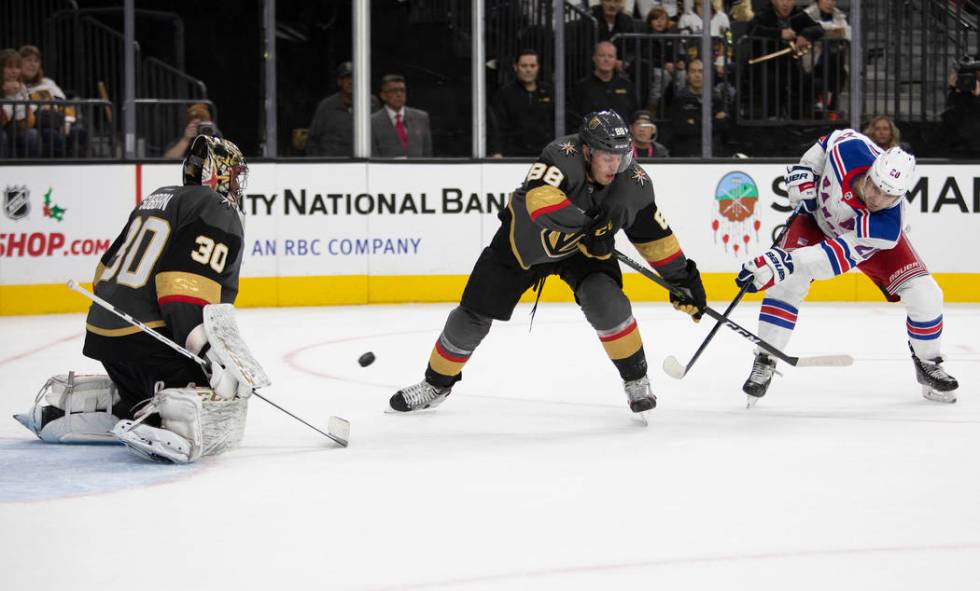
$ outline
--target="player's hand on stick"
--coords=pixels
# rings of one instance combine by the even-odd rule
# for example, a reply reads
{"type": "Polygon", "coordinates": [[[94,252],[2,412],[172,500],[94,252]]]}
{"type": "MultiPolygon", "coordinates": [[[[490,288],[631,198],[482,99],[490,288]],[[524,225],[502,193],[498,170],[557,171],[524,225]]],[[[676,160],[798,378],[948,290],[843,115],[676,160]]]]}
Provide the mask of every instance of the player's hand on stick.
{"type": "Polygon", "coordinates": [[[246,397],[251,394],[251,390],[246,384],[240,384],[237,378],[229,371],[224,366],[216,353],[208,346],[204,356],[209,362],[211,370],[211,374],[209,378],[209,384],[216,395],[222,399],[227,400],[231,400],[238,394],[246,397]]]}
{"type": "Polygon", "coordinates": [[[669,298],[674,308],[690,315],[695,322],[699,322],[707,305],[705,290],[696,264],[692,259],[688,259],[685,271],[686,277],[680,280],[674,279],[670,280],[672,286],[680,288],[684,292],[683,296],[670,292],[669,298]]]}
{"type": "Polygon", "coordinates": [[[579,250],[586,256],[603,260],[608,259],[611,255],[615,247],[615,230],[613,225],[609,219],[602,215],[593,219],[591,223],[583,229],[583,235],[578,244],[579,250]]]}
{"type": "Polygon", "coordinates": [[[817,209],[817,193],[816,176],[811,168],[801,165],[787,166],[787,172],[784,178],[790,203],[794,209],[802,207],[805,212],[812,213],[817,209]]]}
{"type": "Polygon", "coordinates": [[[778,247],[774,247],[744,264],[735,281],[740,288],[748,285],[747,292],[765,291],[789,277],[794,272],[794,264],[791,254],[778,247]]]}

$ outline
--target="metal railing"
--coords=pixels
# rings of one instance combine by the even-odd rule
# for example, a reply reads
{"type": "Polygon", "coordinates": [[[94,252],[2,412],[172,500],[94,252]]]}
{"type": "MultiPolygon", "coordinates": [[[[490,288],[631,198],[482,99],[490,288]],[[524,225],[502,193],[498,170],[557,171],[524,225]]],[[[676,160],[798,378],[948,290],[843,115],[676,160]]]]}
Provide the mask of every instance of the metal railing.
{"type": "MultiPolygon", "coordinates": [[[[512,63],[520,50],[533,49],[540,54],[540,80],[551,80],[555,72],[554,49],[554,2],[525,2],[509,0],[487,0],[485,9],[487,57],[496,61],[496,78],[500,85],[513,79],[512,63]]],[[[584,77],[591,71],[591,53],[597,39],[597,22],[591,15],[577,6],[564,2],[564,59],[566,88],[571,88],[575,82],[584,77]]]]}
{"type": "Polygon", "coordinates": [[[45,20],[50,15],[60,10],[79,8],[74,0],[2,0],[0,4],[0,47],[8,47],[17,48],[26,44],[45,48],[46,34],[45,20]]]}
{"type": "MultiPolygon", "coordinates": [[[[630,33],[615,35],[611,40],[617,47],[618,55],[625,65],[624,75],[630,80],[636,105],[653,113],[656,119],[663,120],[666,116],[673,94],[686,85],[686,61],[700,57],[701,35],[673,34],[630,33]]],[[[729,78],[731,49],[726,39],[722,37],[712,37],[713,55],[710,63],[705,63],[705,67],[715,66],[714,85],[727,111],[733,94],[729,78]]]]}
{"type": "Polygon", "coordinates": [[[70,100],[0,100],[4,124],[0,131],[0,159],[29,158],[118,158],[112,105],[108,101],[93,99],[74,99],[70,100]]]}
{"type": "Polygon", "coordinates": [[[211,123],[216,125],[218,113],[214,104],[208,99],[136,99],[135,104],[136,109],[137,157],[162,158],[168,149],[177,143],[184,134],[187,123],[187,109],[190,105],[201,103],[209,107],[212,117],[211,123]]]}
{"type": "Polygon", "coordinates": [[[143,61],[139,87],[139,97],[144,98],[177,99],[202,99],[207,97],[207,88],[204,82],[156,58],[148,58],[143,61]]]}
{"type": "MultiPolygon", "coordinates": [[[[77,10],[58,11],[47,20],[48,29],[44,51],[45,69],[53,72],[53,76],[65,91],[88,97],[98,97],[122,105],[123,85],[123,74],[122,69],[124,45],[123,34],[88,16],[80,16],[77,10]]],[[[140,50],[137,42],[134,46],[138,64],[140,50]]]]}
{"type": "Polygon", "coordinates": [[[830,121],[846,121],[846,113],[841,112],[847,103],[840,98],[847,86],[847,70],[849,41],[841,39],[825,39],[814,43],[812,50],[798,57],[788,54],[750,65],[748,59],[761,57],[788,48],[787,43],[779,39],[745,36],[736,42],[736,100],[738,104],[737,119],[741,125],[800,126],[824,124],[830,121]]]}
{"type": "Polygon", "coordinates": [[[868,115],[887,114],[901,121],[937,121],[944,109],[947,76],[956,69],[957,61],[964,55],[976,53],[980,47],[980,29],[977,24],[977,14],[980,4],[974,0],[928,0],[893,2],[877,0],[863,4],[863,20],[864,70],[862,78],[863,109],[868,115]]]}

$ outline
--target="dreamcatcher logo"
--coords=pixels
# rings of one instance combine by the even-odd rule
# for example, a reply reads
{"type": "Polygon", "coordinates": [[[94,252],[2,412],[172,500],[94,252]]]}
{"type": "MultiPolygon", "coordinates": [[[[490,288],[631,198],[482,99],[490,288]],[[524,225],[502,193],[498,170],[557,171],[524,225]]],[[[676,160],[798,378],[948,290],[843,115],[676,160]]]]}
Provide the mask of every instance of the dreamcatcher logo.
{"type": "Polygon", "coordinates": [[[749,244],[753,236],[758,243],[761,224],[756,210],[759,198],[759,192],[756,183],[747,173],[734,171],[724,175],[716,187],[714,196],[716,205],[713,209],[711,226],[713,231],[715,243],[721,242],[726,253],[730,253],[735,257],[746,256],[749,244]]]}

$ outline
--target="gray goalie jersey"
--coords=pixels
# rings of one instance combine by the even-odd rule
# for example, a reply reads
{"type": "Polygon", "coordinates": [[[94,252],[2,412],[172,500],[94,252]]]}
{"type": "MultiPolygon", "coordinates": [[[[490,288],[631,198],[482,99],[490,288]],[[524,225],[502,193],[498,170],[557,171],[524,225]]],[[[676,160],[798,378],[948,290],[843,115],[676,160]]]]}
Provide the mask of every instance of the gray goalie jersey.
{"type": "Polygon", "coordinates": [[[510,246],[517,260],[525,270],[534,265],[557,261],[579,253],[577,244],[581,237],[580,231],[591,223],[592,218],[607,218],[612,221],[614,232],[622,229],[644,258],[662,275],[669,277],[685,270],[686,259],[674,234],[656,203],[651,179],[637,163],[631,164],[606,187],[588,181],[586,163],[581,152],[582,147],[577,134],[558,138],[546,147],[531,168],[523,184],[513,194],[507,208],[501,212],[500,219],[509,230],[510,246]]]}
{"type": "MultiPolygon", "coordinates": [[[[237,295],[243,246],[243,224],[239,213],[208,187],[195,185],[163,187],[155,191],[132,211],[126,225],[99,262],[93,282],[95,294],[183,346],[190,331],[202,321],[202,306],[214,303],[233,303],[237,295]]],[[[99,360],[124,361],[169,351],[166,346],[94,303],[88,311],[84,355],[99,360]]]]}

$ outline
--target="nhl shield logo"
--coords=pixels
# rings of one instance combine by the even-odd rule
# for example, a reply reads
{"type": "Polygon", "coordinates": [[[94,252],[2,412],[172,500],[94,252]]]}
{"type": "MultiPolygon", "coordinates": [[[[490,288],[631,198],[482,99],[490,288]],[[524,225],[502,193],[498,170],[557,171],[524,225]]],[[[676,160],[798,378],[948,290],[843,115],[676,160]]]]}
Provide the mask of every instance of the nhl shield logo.
{"type": "Polygon", "coordinates": [[[3,209],[7,217],[13,220],[18,220],[27,216],[30,211],[29,191],[26,186],[7,186],[3,193],[3,209]]]}

